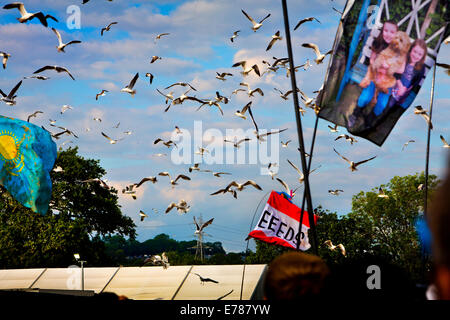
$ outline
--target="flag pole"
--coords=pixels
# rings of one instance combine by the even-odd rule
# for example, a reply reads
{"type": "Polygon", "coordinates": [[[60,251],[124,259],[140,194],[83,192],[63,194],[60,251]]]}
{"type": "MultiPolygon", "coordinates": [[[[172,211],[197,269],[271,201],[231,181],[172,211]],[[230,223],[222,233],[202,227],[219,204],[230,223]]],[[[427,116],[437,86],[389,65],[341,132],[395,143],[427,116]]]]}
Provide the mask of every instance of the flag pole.
{"type": "Polygon", "coordinates": [[[434,97],[435,82],[436,72],[436,61],[435,61],[433,69],[433,74],[432,79],[431,90],[430,105],[429,116],[430,120],[428,124],[427,145],[426,153],[425,174],[425,182],[424,187],[425,191],[424,208],[424,216],[426,217],[427,213],[428,187],[429,165],[430,142],[431,130],[432,111],[433,107],[434,97]]]}
{"type": "MultiPolygon", "coordinates": [[[[285,33],[289,62],[290,70],[292,70],[291,74],[290,74],[292,90],[293,90],[294,110],[296,119],[298,140],[299,140],[300,156],[302,167],[304,174],[304,179],[307,207],[310,219],[310,228],[313,236],[312,247],[315,254],[318,255],[317,238],[315,225],[314,221],[313,208],[310,190],[309,179],[309,172],[307,166],[305,154],[305,149],[303,135],[302,125],[299,110],[299,103],[297,91],[295,71],[293,57],[289,23],[286,0],[282,0],[283,14],[284,17],[285,33]]],[[[300,237],[300,232],[299,234],[299,238],[297,242],[297,250],[299,249],[300,237]]],[[[299,228],[301,228],[301,224],[299,222],[299,228]]],[[[301,208],[302,212],[303,208],[301,208]]]]}

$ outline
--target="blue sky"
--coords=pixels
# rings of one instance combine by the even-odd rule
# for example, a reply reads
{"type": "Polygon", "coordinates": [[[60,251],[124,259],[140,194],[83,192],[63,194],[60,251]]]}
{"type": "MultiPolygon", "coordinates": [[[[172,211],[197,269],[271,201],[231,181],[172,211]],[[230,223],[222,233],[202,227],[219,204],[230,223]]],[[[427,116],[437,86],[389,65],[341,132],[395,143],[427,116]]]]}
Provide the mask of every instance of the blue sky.
{"type": "MultiPolygon", "coordinates": [[[[214,222],[207,230],[206,241],[221,241],[227,251],[243,251],[246,246],[245,238],[249,230],[255,208],[267,191],[281,189],[277,181],[260,173],[261,164],[200,165],[204,169],[229,172],[233,175],[217,178],[206,172],[188,172],[189,164],[176,165],[170,159],[170,149],[152,142],[158,137],[170,139],[176,125],[193,134],[194,121],[202,121],[203,130],[216,129],[225,134],[227,129],[253,129],[251,121],[245,121],[233,115],[251,99],[243,93],[231,95],[241,81],[249,82],[252,88],[260,87],[266,95],[252,98],[252,109],[260,128],[273,129],[290,128],[279,136],[280,141],[293,140],[287,148],[279,148],[279,177],[295,187],[297,174],[287,163],[286,158],[300,166],[292,99],[283,101],[273,89],[289,90],[291,83],[284,70],[258,77],[251,74],[244,79],[231,64],[247,59],[258,64],[262,71],[265,67],[261,60],[273,61],[272,57],[287,57],[285,41],[276,43],[269,52],[264,51],[272,35],[279,29],[284,37],[284,27],[280,2],[267,0],[156,1],[120,1],[92,0],[83,6],[80,1],[29,0],[24,3],[29,12],[42,11],[56,16],[60,22],[49,21],[49,29],[34,21],[22,25],[16,19],[19,15],[18,10],[0,10],[0,50],[11,54],[6,70],[0,70],[0,88],[7,92],[23,77],[48,64],[67,67],[77,80],[73,82],[67,75],[45,72],[51,79],[46,81],[25,80],[18,92],[17,106],[2,105],[2,114],[26,120],[27,116],[38,109],[45,112],[31,121],[49,128],[48,119],[55,119],[59,125],[71,128],[80,138],[66,137],[56,141],[59,146],[65,141],[74,141],[83,157],[98,159],[106,170],[108,182],[118,190],[147,176],[154,176],[163,171],[169,171],[172,175],[187,174],[192,180],[182,182],[172,190],[166,177],[159,177],[156,184],[147,183],[138,189],[137,201],[118,192],[123,213],[133,218],[137,226],[138,240],[142,241],[164,232],[178,240],[194,240],[193,216],[214,217],[214,222]],[[198,91],[189,93],[205,99],[214,97],[216,91],[231,98],[229,105],[222,104],[225,116],[207,106],[196,112],[197,104],[189,101],[173,107],[165,114],[164,98],[156,92],[178,81],[191,83],[198,91]],[[264,190],[247,189],[239,193],[237,201],[228,195],[212,196],[208,195],[235,180],[240,182],[253,178],[264,190]],[[69,30],[66,24],[67,7],[78,4],[81,14],[81,29],[69,30]],[[187,214],[163,213],[169,202],[186,199],[192,208],[187,214]],[[64,42],[77,39],[83,42],[66,47],[66,53],[56,52],[57,40],[50,27],[60,30],[64,42]],[[271,12],[270,17],[256,33],[240,9],[259,19],[271,12]],[[140,75],[135,87],[137,93],[134,98],[120,91],[131,79],[137,71],[140,75]],[[100,135],[102,131],[114,138],[125,138],[113,146],[100,135]],[[215,78],[216,72],[230,72],[234,75],[224,82],[215,78]],[[101,37],[100,30],[114,20],[119,22],[101,37]],[[66,103],[75,108],[61,115],[59,109],[66,103]],[[96,102],[94,96],[104,88],[110,91],[96,102]],[[139,209],[150,215],[143,223],[139,221],[139,209]],[[153,73],[155,78],[151,86],[145,76],[146,71],[153,73]],[[229,39],[235,30],[242,30],[233,44],[229,39]],[[162,56],[162,60],[149,64],[152,55],[162,56]],[[171,33],[155,42],[155,36],[164,32],[171,33]],[[168,158],[153,157],[154,153],[168,153],[168,158]],[[101,117],[102,123],[94,121],[92,117],[101,117]],[[134,131],[130,136],[123,134],[127,130],[134,131]],[[158,209],[160,213],[153,213],[152,208],[158,209]],[[119,128],[112,128],[119,122],[119,128]]],[[[310,176],[313,204],[343,214],[350,212],[352,196],[362,190],[367,191],[389,181],[395,175],[405,175],[423,171],[425,166],[426,126],[424,119],[413,114],[412,109],[404,113],[382,148],[361,139],[353,146],[342,140],[334,141],[335,135],[329,132],[326,121],[319,120],[313,167],[322,166],[310,176]],[[377,155],[375,160],[352,173],[345,162],[333,153],[333,147],[350,158],[357,160],[377,155]],[[340,196],[332,196],[326,191],[338,188],[345,190],[340,196]],[[403,144],[410,139],[416,140],[401,152],[403,144]]],[[[305,42],[316,42],[323,52],[331,49],[340,16],[331,8],[343,9],[344,1],[315,1],[288,1],[291,27],[301,18],[316,16],[322,23],[310,22],[291,32],[295,65],[314,59],[313,51],[300,46],[305,42]]],[[[449,138],[449,77],[439,69],[437,74],[430,161],[430,173],[442,176],[445,166],[446,150],[441,147],[439,134],[449,138]]],[[[315,65],[306,71],[300,69],[296,74],[298,86],[310,96],[320,87],[325,76],[328,57],[322,65],[315,65]]],[[[302,120],[306,146],[309,150],[315,116],[309,108],[302,120]]],[[[431,77],[427,77],[414,105],[428,106],[431,77]]],[[[447,62],[450,50],[448,45],[442,47],[438,60],[447,62]]],[[[186,91],[181,87],[173,87],[175,97],[186,91]]],[[[300,205],[303,187],[293,201],[300,205]]],[[[205,145],[215,146],[206,140],[205,145]]],[[[339,133],[347,133],[343,127],[339,133]]]]}

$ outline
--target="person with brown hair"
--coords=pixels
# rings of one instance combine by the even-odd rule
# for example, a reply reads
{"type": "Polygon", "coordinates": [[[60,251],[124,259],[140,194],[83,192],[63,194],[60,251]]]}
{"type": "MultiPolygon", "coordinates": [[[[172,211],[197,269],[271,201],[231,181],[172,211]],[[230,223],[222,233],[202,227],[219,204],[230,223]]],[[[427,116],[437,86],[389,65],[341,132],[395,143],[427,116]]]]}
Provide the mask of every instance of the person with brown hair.
{"type": "Polygon", "coordinates": [[[267,271],[264,284],[264,298],[267,300],[284,300],[313,299],[319,297],[325,284],[325,280],[329,274],[329,269],[323,260],[317,256],[296,251],[292,251],[283,254],[274,259],[270,264],[267,271]]]}
{"type": "Polygon", "coordinates": [[[432,236],[432,253],[434,268],[434,284],[436,285],[438,294],[438,299],[443,300],[450,300],[450,158],[449,156],[446,176],[443,182],[435,193],[432,199],[431,205],[426,217],[432,236]]]}

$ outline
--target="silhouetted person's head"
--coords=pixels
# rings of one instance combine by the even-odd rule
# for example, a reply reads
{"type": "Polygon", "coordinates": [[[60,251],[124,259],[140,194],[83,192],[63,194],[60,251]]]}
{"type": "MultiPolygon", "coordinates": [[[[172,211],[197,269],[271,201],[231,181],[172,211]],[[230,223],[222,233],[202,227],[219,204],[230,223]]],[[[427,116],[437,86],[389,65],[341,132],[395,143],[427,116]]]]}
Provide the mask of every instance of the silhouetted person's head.
{"type": "Polygon", "coordinates": [[[295,251],[292,251],[281,255],[273,260],[270,264],[267,271],[264,286],[264,294],[266,299],[271,300],[290,300],[316,298],[320,293],[324,285],[325,280],[329,272],[328,267],[322,259],[316,256],[295,251]]]}
{"type": "Polygon", "coordinates": [[[427,219],[432,235],[432,248],[435,271],[435,283],[438,289],[439,299],[450,300],[450,161],[447,170],[447,174],[442,184],[435,193],[431,202],[430,209],[427,213],[427,219]]]}

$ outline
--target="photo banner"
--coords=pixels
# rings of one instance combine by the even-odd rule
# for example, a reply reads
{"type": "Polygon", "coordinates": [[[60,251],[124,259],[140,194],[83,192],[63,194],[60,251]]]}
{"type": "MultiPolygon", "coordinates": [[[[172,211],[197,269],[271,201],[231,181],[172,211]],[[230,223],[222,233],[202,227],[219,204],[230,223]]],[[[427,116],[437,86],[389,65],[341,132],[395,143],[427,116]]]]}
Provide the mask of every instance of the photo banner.
{"type": "MultiPolygon", "coordinates": [[[[308,231],[310,228],[308,212],[304,210],[301,232],[299,235],[299,224],[301,209],[291,202],[284,196],[274,191],[272,191],[260,218],[254,229],[250,232],[248,236],[268,243],[279,245],[295,249],[297,248],[297,243],[300,238],[300,243],[299,248],[304,251],[308,250],[311,246],[309,242],[308,231]]],[[[314,216],[315,222],[318,216],[314,216]]]]}
{"type": "Polygon", "coordinates": [[[418,93],[428,73],[435,63],[441,44],[450,34],[450,2],[446,0],[355,0],[351,6],[348,1],[338,31],[334,53],[328,70],[323,89],[317,99],[320,108],[319,117],[346,128],[352,134],[366,139],[381,147],[402,114],[410,107],[418,93]]]}

